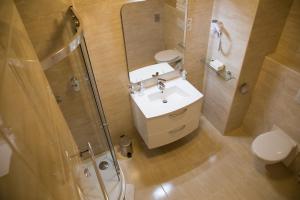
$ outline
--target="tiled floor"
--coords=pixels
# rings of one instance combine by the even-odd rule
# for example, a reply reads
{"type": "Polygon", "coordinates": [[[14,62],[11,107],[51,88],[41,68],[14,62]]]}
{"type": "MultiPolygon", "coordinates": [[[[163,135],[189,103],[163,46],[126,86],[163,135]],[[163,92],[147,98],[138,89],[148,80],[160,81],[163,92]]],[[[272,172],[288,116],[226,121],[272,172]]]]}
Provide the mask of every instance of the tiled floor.
{"type": "Polygon", "coordinates": [[[267,173],[263,168],[256,164],[250,149],[252,138],[239,131],[232,136],[223,136],[203,118],[199,130],[177,142],[155,150],[148,150],[141,139],[134,140],[134,151],[133,158],[129,159],[121,159],[120,163],[125,175],[127,183],[131,183],[135,185],[135,200],[148,200],[152,199],[159,200],[165,199],[172,200],[222,200],[226,199],[233,200],[266,200],[287,199],[300,200],[300,184],[297,184],[295,177],[286,169],[281,164],[272,166],[271,173],[267,173]]]}

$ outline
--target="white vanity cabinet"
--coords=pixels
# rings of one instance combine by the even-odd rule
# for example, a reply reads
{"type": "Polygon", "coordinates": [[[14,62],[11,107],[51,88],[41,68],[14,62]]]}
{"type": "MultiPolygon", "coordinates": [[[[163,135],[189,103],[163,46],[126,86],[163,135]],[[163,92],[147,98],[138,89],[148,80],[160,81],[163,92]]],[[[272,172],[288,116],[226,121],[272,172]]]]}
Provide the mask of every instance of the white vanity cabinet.
{"type": "Polygon", "coordinates": [[[180,78],[179,79],[166,82],[165,96],[163,98],[168,100],[168,103],[163,103],[161,98],[156,99],[151,97],[159,94],[159,91],[156,86],[147,89],[141,94],[131,94],[132,101],[132,106],[135,126],[141,136],[146,144],[150,149],[171,143],[189,134],[198,128],[201,112],[201,99],[203,95],[187,81],[180,78]]]}
{"type": "Polygon", "coordinates": [[[134,102],[132,106],[134,112],[133,113],[135,126],[149,149],[150,149],[165,145],[175,141],[187,135],[197,129],[199,125],[200,116],[201,108],[201,101],[199,100],[189,105],[176,111],[161,116],[150,118],[146,118],[134,102]]]}

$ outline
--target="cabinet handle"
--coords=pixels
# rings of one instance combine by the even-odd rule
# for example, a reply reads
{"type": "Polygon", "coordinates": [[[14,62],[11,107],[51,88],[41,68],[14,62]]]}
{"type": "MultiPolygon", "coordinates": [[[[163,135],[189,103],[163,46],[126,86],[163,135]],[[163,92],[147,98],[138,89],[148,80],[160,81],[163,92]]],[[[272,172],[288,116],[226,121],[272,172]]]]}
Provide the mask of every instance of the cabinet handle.
{"type": "Polygon", "coordinates": [[[169,134],[173,134],[182,130],[186,127],[186,125],[182,125],[182,126],[176,129],[174,129],[168,132],[169,134]]]}
{"type": "Polygon", "coordinates": [[[189,109],[186,108],[184,109],[180,112],[174,113],[175,114],[170,114],[169,117],[173,118],[183,114],[189,109]]]}

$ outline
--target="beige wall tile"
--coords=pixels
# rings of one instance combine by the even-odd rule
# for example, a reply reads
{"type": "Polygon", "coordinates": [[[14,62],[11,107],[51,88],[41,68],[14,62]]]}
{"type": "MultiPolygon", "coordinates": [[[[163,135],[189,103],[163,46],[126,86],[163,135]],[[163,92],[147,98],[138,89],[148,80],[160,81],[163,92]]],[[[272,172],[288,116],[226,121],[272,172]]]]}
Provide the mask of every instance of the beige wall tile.
{"type": "Polygon", "coordinates": [[[248,132],[257,135],[270,130],[274,124],[278,126],[298,142],[300,142],[300,130],[299,126],[300,116],[300,107],[295,100],[295,97],[300,87],[300,76],[299,72],[294,71],[270,57],[266,57],[256,86],[253,95],[252,100],[243,125],[248,132]]]}
{"type": "Polygon", "coordinates": [[[130,102],[128,90],[128,75],[127,71],[124,46],[121,23],[120,10],[126,1],[112,1],[107,0],[103,1],[93,1],[88,4],[81,3],[80,1],[76,1],[75,5],[83,19],[86,40],[93,68],[102,102],[114,143],[118,143],[120,135],[125,133],[131,135],[134,133],[133,123],[131,113],[130,102]]]}
{"type": "Polygon", "coordinates": [[[300,32],[300,1],[298,0],[294,0],[288,17],[283,31],[278,45],[276,51],[276,55],[277,53],[280,58],[279,59],[283,60],[283,62],[288,62],[288,65],[294,69],[298,71],[300,71],[300,45],[299,47],[300,41],[300,36],[299,38],[300,32]]]}
{"type": "Polygon", "coordinates": [[[278,42],[288,14],[292,1],[270,0],[263,0],[258,2],[259,3],[249,41],[243,62],[236,89],[235,90],[234,98],[230,109],[230,113],[228,117],[226,132],[229,132],[241,126],[251,100],[251,95],[254,87],[258,78],[259,73],[265,56],[274,51],[276,47],[278,42]],[[244,95],[239,92],[239,86],[247,82],[250,91],[244,95]]]}
{"type": "MultiPolygon", "coordinates": [[[[207,59],[205,60],[210,60],[211,58],[218,59],[226,65],[227,69],[231,71],[236,78],[239,77],[248,43],[258,4],[258,1],[240,1],[234,0],[228,1],[216,0],[214,3],[213,18],[222,21],[224,25],[224,33],[222,37],[222,51],[218,53],[218,40],[214,35],[210,35],[207,59]]],[[[205,90],[204,94],[205,96],[203,110],[205,116],[223,133],[225,132],[228,118],[235,90],[237,86],[237,79],[233,79],[229,81],[222,80],[216,73],[209,69],[206,70],[205,90]]]]}
{"type": "Polygon", "coordinates": [[[186,42],[186,48],[184,54],[185,57],[184,66],[188,73],[188,80],[198,89],[203,92],[204,72],[205,65],[204,60],[206,59],[206,55],[210,28],[211,15],[212,17],[213,0],[190,0],[188,6],[188,17],[192,19],[192,29],[189,31],[187,31],[186,42]]]}

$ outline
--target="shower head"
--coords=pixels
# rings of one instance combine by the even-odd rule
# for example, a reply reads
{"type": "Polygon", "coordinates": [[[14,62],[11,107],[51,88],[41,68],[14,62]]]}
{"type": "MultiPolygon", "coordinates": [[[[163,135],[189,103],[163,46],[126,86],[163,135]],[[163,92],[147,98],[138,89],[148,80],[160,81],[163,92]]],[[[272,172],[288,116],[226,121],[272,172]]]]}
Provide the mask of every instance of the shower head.
{"type": "Polygon", "coordinates": [[[213,33],[217,33],[217,34],[219,38],[222,34],[223,28],[223,23],[220,21],[216,19],[214,19],[210,22],[212,23],[212,28],[211,26],[213,33]]]}

